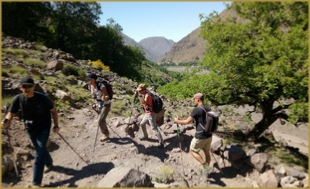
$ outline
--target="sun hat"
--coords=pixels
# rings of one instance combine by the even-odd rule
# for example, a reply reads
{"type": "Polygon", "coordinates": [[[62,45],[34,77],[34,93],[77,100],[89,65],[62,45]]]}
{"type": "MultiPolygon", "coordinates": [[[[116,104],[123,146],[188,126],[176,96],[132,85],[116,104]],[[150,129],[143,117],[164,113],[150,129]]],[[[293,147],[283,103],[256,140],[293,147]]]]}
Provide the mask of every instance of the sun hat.
{"type": "Polygon", "coordinates": [[[140,84],[137,89],[137,91],[141,91],[141,90],[146,88],[146,85],[144,84],[140,84]]]}

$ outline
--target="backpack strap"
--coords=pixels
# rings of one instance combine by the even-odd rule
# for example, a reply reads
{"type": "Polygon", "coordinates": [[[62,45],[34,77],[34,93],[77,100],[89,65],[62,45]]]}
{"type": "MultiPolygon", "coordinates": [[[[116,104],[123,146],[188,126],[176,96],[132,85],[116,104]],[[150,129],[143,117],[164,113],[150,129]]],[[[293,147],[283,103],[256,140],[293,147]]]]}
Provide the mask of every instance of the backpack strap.
{"type": "MultiPolygon", "coordinates": [[[[152,99],[153,102],[153,94],[150,92],[146,92],[146,94],[150,95],[152,99]]],[[[152,112],[153,112],[153,107],[150,106],[146,103],[147,106],[150,107],[152,112]]],[[[154,104],[153,105],[154,107],[154,104]]]]}
{"type": "Polygon", "coordinates": [[[23,104],[24,98],[23,94],[20,94],[19,97],[19,102],[21,113],[24,121],[24,118],[25,120],[24,113],[23,104]]]}
{"type": "MultiPolygon", "coordinates": [[[[197,133],[201,133],[204,132],[205,128],[200,122],[199,125],[200,126],[204,129],[200,132],[197,133]]],[[[207,114],[208,112],[201,106],[203,105],[197,107],[201,107],[199,108],[203,109],[203,111],[207,114]]],[[[206,122],[205,124],[207,124],[206,122]]],[[[206,116],[207,116],[208,115],[206,115],[206,116]]]]}

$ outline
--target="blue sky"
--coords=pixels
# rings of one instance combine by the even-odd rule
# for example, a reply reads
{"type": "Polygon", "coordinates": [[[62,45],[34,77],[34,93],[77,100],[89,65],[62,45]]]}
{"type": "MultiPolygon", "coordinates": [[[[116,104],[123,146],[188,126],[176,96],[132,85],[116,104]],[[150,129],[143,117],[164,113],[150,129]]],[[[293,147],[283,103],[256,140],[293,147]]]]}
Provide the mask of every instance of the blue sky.
{"type": "Polygon", "coordinates": [[[103,14],[100,17],[100,25],[104,25],[107,23],[107,19],[112,18],[123,28],[123,33],[138,42],[143,39],[149,37],[161,36],[174,41],[177,42],[200,26],[199,14],[209,15],[211,12],[216,11],[220,13],[226,8],[224,2],[100,2],[103,14]]]}

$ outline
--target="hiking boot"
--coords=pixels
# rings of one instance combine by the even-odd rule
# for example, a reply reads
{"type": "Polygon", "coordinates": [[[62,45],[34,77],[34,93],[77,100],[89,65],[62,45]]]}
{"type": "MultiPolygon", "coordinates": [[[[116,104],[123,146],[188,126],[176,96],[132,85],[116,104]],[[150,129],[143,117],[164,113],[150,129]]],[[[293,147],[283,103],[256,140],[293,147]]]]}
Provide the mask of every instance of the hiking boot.
{"type": "Polygon", "coordinates": [[[53,165],[49,165],[51,166],[46,166],[44,170],[44,173],[47,173],[51,171],[53,167],[53,165]]]}
{"type": "Polygon", "coordinates": [[[141,136],[138,138],[141,140],[147,140],[148,138],[149,137],[141,136]]]}
{"type": "Polygon", "coordinates": [[[103,142],[109,139],[109,136],[104,134],[100,139],[101,142],[103,142]]]}
{"type": "Polygon", "coordinates": [[[204,163],[203,166],[204,171],[206,174],[210,174],[212,172],[212,168],[206,163],[204,163]]]}

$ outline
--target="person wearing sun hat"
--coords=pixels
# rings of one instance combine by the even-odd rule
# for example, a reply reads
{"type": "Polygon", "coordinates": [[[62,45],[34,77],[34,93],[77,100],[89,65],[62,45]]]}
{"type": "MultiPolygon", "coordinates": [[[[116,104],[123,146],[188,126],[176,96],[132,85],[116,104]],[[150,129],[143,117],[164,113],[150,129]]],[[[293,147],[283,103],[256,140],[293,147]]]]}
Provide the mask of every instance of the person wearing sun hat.
{"type": "Polygon", "coordinates": [[[140,84],[137,88],[135,94],[136,97],[138,97],[139,101],[142,103],[145,113],[140,125],[142,129],[142,135],[138,138],[141,140],[147,140],[148,138],[148,134],[146,128],[146,123],[148,122],[151,127],[152,131],[154,132],[158,139],[160,144],[159,144],[158,148],[163,149],[164,147],[164,141],[158,129],[158,127],[156,123],[156,114],[152,109],[153,106],[152,97],[149,92],[146,88],[147,86],[144,84],[140,84]],[[137,94],[139,93],[142,95],[141,96],[137,94]]]}
{"type": "Polygon", "coordinates": [[[46,147],[46,144],[49,137],[52,123],[51,118],[53,119],[54,126],[52,129],[54,133],[59,133],[58,120],[58,114],[54,104],[52,102],[46,95],[34,91],[35,87],[34,80],[30,77],[23,77],[20,81],[19,89],[23,92],[17,95],[13,98],[12,102],[5,117],[2,121],[2,126],[5,130],[9,127],[11,120],[20,109],[23,116],[23,119],[27,134],[31,141],[35,149],[35,158],[33,170],[33,179],[32,181],[33,187],[40,187],[43,177],[43,173],[51,170],[53,166],[53,161],[46,147]],[[46,167],[44,170],[44,165],[46,167]]]}
{"type": "Polygon", "coordinates": [[[180,120],[177,118],[174,119],[174,122],[180,124],[188,124],[194,121],[195,119],[196,127],[196,131],[195,135],[192,140],[190,146],[190,152],[195,159],[200,162],[203,167],[204,170],[209,174],[212,170],[210,166],[211,159],[210,152],[211,145],[212,139],[212,134],[208,134],[204,132],[203,131],[203,127],[199,127],[199,124],[204,125],[204,123],[206,119],[206,112],[212,111],[210,110],[212,109],[208,106],[204,105],[204,95],[201,93],[196,93],[192,98],[194,102],[195,106],[190,115],[187,119],[183,120],[180,120]],[[200,149],[201,150],[203,151],[205,156],[205,161],[203,158],[199,153],[200,149]]]}

